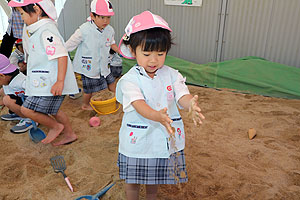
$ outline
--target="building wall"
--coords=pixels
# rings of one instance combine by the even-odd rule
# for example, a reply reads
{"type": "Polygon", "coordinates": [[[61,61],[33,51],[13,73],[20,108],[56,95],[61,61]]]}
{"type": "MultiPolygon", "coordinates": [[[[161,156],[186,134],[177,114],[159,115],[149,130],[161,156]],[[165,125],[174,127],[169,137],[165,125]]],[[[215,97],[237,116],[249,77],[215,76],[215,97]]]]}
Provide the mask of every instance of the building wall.
{"type": "Polygon", "coordinates": [[[221,57],[221,61],[244,56],[257,56],[265,58],[268,60],[292,66],[300,67],[300,0],[288,0],[284,1],[280,0],[227,0],[228,4],[226,13],[227,17],[223,41],[224,43],[221,57]]]}
{"type": "Polygon", "coordinates": [[[89,15],[90,9],[90,0],[66,0],[64,4],[64,7],[61,12],[57,22],[58,22],[58,27],[60,32],[64,38],[66,40],[70,37],[81,24],[84,23],[89,15]]]}
{"type": "MultiPolygon", "coordinates": [[[[271,61],[280,63],[291,66],[300,67],[300,0],[294,0],[203,0],[203,7],[174,6],[164,5],[164,0],[111,0],[116,15],[112,17],[111,24],[116,32],[115,38],[118,43],[124,33],[124,29],[131,17],[145,10],[148,10],[163,17],[169,24],[173,31],[172,34],[175,43],[170,52],[171,55],[199,64],[227,60],[247,56],[256,56],[265,58],[271,61]]],[[[62,19],[59,23],[60,28],[66,40],[73,33],[78,26],[84,22],[89,13],[89,5],[91,0],[67,0],[62,19]]]]}

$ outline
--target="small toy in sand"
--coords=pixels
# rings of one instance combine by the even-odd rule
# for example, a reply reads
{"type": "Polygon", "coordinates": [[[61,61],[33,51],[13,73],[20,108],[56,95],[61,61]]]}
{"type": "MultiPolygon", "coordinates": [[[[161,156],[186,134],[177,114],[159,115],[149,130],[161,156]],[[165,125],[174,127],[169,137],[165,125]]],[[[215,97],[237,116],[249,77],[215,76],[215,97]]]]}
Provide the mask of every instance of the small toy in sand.
{"type": "Polygon", "coordinates": [[[103,90],[105,91],[101,91],[96,94],[91,98],[90,103],[91,106],[98,114],[103,115],[111,114],[115,112],[120,108],[120,104],[117,104],[115,94],[107,90],[103,90]]]}
{"type": "Polygon", "coordinates": [[[100,125],[100,118],[96,116],[92,117],[91,117],[89,121],[89,125],[92,127],[95,127],[100,125]]]}
{"type": "Polygon", "coordinates": [[[51,164],[54,170],[54,172],[58,173],[62,173],[63,176],[65,181],[67,184],[69,188],[72,192],[74,191],[69,179],[65,173],[63,172],[66,170],[66,166],[65,161],[63,156],[59,155],[57,156],[55,156],[50,158],[51,164]]]}
{"type": "Polygon", "coordinates": [[[85,195],[75,199],[76,200],[99,200],[99,197],[102,197],[111,187],[115,185],[114,181],[113,183],[111,183],[106,186],[97,193],[98,194],[92,195],[85,195]]]}
{"type": "Polygon", "coordinates": [[[256,135],[256,130],[254,128],[250,128],[248,131],[248,136],[251,141],[256,135]]]}

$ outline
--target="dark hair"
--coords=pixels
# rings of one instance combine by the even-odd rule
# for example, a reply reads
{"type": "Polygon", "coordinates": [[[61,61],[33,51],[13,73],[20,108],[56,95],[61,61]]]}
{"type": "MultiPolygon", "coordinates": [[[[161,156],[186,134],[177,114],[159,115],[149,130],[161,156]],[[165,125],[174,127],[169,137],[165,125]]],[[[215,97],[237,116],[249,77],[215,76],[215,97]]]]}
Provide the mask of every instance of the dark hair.
{"type": "MultiPolygon", "coordinates": [[[[35,12],[34,8],[33,8],[35,4],[30,4],[28,5],[20,7],[24,10],[24,11],[30,15],[31,13],[35,13],[35,12]]],[[[41,7],[39,4],[36,4],[42,11],[41,17],[49,17],[41,7]]]]}
{"type": "Polygon", "coordinates": [[[14,77],[19,74],[19,69],[17,69],[14,71],[3,75],[8,76],[14,77]]]}
{"type": "Polygon", "coordinates": [[[141,31],[131,34],[130,37],[129,41],[124,41],[125,46],[126,45],[130,45],[132,51],[136,52],[136,48],[141,45],[143,51],[155,51],[162,52],[166,51],[167,52],[167,54],[170,49],[172,44],[173,44],[170,31],[166,29],[160,28],[153,28],[141,31]]]}
{"type": "Polygon", "coordinates": [[[93,12],[92,13],[94,17],[100,16],[99,15],[93,12]]]}
{"type": "MultiPolygon", "coordinates": [[[[102,16],[97,14],[93,12],[92,12],[93,16],[95,17],[99,16],[97,17],[102,16]]],[[[112,17],[110,16],[105,16],[108,17],[112,17]]]]}

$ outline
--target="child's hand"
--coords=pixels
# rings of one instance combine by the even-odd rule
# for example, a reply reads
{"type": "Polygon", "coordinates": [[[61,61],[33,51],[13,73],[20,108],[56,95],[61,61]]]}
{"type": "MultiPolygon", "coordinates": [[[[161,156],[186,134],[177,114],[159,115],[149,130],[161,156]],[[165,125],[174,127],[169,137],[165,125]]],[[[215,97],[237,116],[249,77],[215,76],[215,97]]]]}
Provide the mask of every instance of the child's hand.
{"type": "Polygon", "coordinates": [[[57,81],[52,87],[50,92],[55,96],[61,96],[62,94],[63,89],[64,85],[64,82],[62,81],[57,81]]]}
{"type": "Polygon", "coordinates": [[[158,111],[160,116],[158,117],[160,118],[159,122],[164,126],[165,126],[169,134],[173,134],[173,129],[172,131],[171,123],[173,122],[169,117],[167,113],[167,108],[165,108],[163,109],[159,111],[158,111]]]}
{"type": "Polygon", "coordinates": [[[196,127],[198,124],[202,124],[201,118],[203,120],[206,118],[201,114],[201,110],[199,106],[198,105],[198,97],[196,94],[190,101],[189,112],[189,116],[190,114],[192,118],[195,125],[196,127]]]}

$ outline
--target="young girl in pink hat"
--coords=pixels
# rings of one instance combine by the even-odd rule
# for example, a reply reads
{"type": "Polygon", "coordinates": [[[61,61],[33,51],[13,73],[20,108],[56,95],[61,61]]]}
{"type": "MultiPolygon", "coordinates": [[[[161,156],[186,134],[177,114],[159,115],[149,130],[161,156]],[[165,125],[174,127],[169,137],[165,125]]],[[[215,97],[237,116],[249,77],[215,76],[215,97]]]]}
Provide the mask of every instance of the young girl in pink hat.
{"type": "Polygon", "coordinates": [[[107,0],[93,0],[91,3],[91,11],[90,16],[91,20],[86,22],[79,27],[66,43],[68,51],[71,51],[77,48],[75,56],[73,61],[74,71],[81,74],[84,95],[83,96],[83,102],[81,108],[84,110],[93,110],[89,103],[93,94],[107,88],[114,92],[115,90],[115,78],[108,67],[109,61],[109,54],[110,48],[119,53],[118,47],[115,43],[114,35],[115,33],[113,27],[109,25],[111,17],[114,15],[112,4],[107,0]]]}
{"type": "Polygon", "coordinates": [[[77,136],[72,130],[71,125],[67,116],[60,108],[66,94],[71,94],[78,93],[78,89],[76,80],[68,53],[65,47],[63,39],[59,32],[55,21],[57,17],[55,8],[51,0],[11,0],[8,5],[12,7],[16,7],[21,14],[22,18],[27,26],[26,33],[29,37],[27,45],[29,55],[27,65],[27,72],[25,92],[26,98],[21,108],[22,114],[27,117],[49,128],[48,136],[41,142],[45,144],[50,143],[61,133],[64,132],[62,139],[52,145],[60,145],[67,144],[76,140],[77,136]]]}
{"type": "Polygon", "coordinates": [[[146,199],[156,199],[159,184],[173,184],[187,182],[187,177],[184,152],[185,140],[185,135],[183,123],[178,108],[189,109],[192,115],[195,125],[200,124],[204,118],[198,105],[198,96],[192,96],[185,84],[185,80],[179,72],[164,64],[166,56],[172,44],[171,34],[171,30],[167,23],[159,16],[147,11],[131,18],[125,30],[125,34],[120,42],[120,52],[124,57],[137,60],[137,65],[133,66],[117,83],[116,94],[117,101],[123,105],[124,114],[119,134],[119,153],[118,162],[120,178],[125,180],[125,189],[127,199],[139,199],[139,188],[140,184],[146,184],[146,199]]]}

